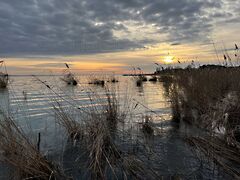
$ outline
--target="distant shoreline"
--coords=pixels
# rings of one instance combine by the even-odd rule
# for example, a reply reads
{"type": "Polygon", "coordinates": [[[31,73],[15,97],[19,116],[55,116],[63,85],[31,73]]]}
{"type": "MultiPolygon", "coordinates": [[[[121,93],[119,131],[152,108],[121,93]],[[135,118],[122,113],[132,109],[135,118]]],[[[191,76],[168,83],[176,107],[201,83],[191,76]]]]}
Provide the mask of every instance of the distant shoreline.
{"type": "MultiPolygon", "coordinates": [[[[41,74],[43,75],[9,75],[9,77],[22,77],[37,76],[62,76],[62,74],[57,75],[55,74],[56,75],[50,74],[52,75],[47,74],[49,75],[45,75],[41,74]]],[[[138,75],[151,76],[155,74],[153,73],[147,73],[145,74],[116,74],[114,75],[121,76],[140,76],[138,75]]],[[[90,75],[92,74],[76,74],[76,76],[79,76],[84,75],[82,76],[86,75],[84,76],[90,75]]]]}
{"type": "Polygon", "coordinates": [[[145,74],[124,74],[121,76],[141,76],[139,75],[147,76],[151,76],[156,74],[152,73],[147,73],[145,74]]]}

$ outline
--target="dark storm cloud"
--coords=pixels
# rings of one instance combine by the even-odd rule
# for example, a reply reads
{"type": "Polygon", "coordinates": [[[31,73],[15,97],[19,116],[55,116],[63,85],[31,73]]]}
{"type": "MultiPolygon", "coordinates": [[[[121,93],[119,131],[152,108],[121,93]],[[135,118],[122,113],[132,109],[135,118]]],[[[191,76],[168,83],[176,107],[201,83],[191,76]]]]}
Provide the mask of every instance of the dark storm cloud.
{"type": "Polygon", "coordinates": [[[73,0],[0,0],[0,36],[1,42],[0,49],[0,53],[5,54],[13,53],[34,54],[70,54],[93,53],[120,50],[128,50],[132,48],[143,48],[146,44],[157,43],[151,38],[139,41],[136,37],[134,41],[126,37],[116,38],[113,33],[113,30],[128,32],[128,27],[123,23],[131,20],[147,26],[155,23],[156,33],[168,33],[168,41],[177,42],[193,41],[201,39],[206,40],[212,28],[211,22],[214,16],[224,16],[224,14],[217,13],[214,15],[210,16],[209,11],[215,11],[220,8],[222,1],[206,0],[124,0],[87,0],[87,1],[73,0]]]}

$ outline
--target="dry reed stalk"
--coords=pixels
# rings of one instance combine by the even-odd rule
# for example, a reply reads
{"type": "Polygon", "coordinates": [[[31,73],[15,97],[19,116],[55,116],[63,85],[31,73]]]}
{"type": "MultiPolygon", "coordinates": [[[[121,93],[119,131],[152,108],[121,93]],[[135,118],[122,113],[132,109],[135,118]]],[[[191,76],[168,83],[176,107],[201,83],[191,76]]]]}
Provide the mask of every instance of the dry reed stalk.
{"type": "Polygon", "coordinates": [[[218,138],[209,136],[210,137],[190,137],[186,138],[186,140],[190,145],[195,147],[205,154],[208,158],[212,158],[214,162],[221,166],[226,172],[227,173],[233,176],[237,179],[239,179],[240,177],[239,169],[235,168],[237,163],[238,166],[240,163],[239,151],[234,148],[230,148],[226,143],[218,138]]]}
{"type": "Polygon", "coordinates": [[[14,179],[31,179],[48,180],[63,179],[67,179],[62,170],[58,166],[51,162],[44,156],[41,153],[38,149],[38,147],[31,142],[24,133],[23,130],[18,127],[14,120],[9,117],[4,117],[0,122],[0,141],[1,157],[1,161],[6,163],[13,168],[14,172],[14,179]]]}
{"type": "MultiPolygon", "coordinates": [[[[226,130],[226,139],[234,139],[232,134],[233,130],[235,135],[238,133],[236,127],[240,125],[239,113],[240,107],[240,83],[238,79],[240,75],[240,67],[226,67],[218,66],[213,68],[211,67],[207,67],[196,69],[191,69],[171,71],[169,73],[169,77],[173,76],[174,80],[170,83],[164,86],[170,94],[169,97],[171,99],[173,112],[177,117],[181,116],[180,117],[184,120],[203,128],[207,128],[209,131],[213,131],[218,128],[220,129],[223,126],[226,130]]],[[[236,139],[236,141],[240,141],[240,138],[234,135],[236,139]]],[[[237,142],[231,142],[231,144],[233,143],[237,144],[237,142]]]]}
{"type": "Polygon", "coordinates": [[[66,129],[69,136],[71,140],[78,140],[82,137],[82,133],[83,133],[81,124],[75,120],[73,120],[69,114],[64,110],[60,104],[61,103],[56,102],[56,103],[57,104],[53,105],[56,116],[58,123],[64,127],[66,129]]]}
{"type": "Polygon", "coordinates": [[[154,129],[152,125],[153,124],[151,116],[147,115],[143,118],[144,122],[142,124],[142,130],[145,135],[149,135],[150,136],[154,134],[154,129]]]}
{"type": "Polygon", "coordinates": [[[105,178],[105,172],[106,166],[111,167],[113,174],[115,174],[113,166],[114,162],[121,157],[121,153],[118,149],[115,144],[115,137],[117,129],[118,122],[123,122],[126,116],[126,112],[120,110],[120,105],[115,91],[112,91],[105,86],[104,93],[104,102],[101,102],[101,96],[95,92],[89,96],[92,103],[103,104],[99,107],[93,106],[90,109],[90,114],[89,119],[85,122],[86,126],[86,131],[88,142],[88,149],[90,156],[90,165],[89,167],[91,171],[94,178],[105,178]]]}
{"type": "Polygon", "coordinates": [[[105,179],[105,170],[107,163],[110,167],[112,162],[119,157],[119,153],[120,154],[114,144],[114,135],[119,121],[122,121],[125,116],[124,113],[120,112],[118,101],[115,93],[110,91],[109,89],[105,88],[104,97],[102,97],[93,91],[89,96],[89,101],[91,102],[91,106],[88,109],[88,111],[80,111],[82,116],[87,117],[81,122],[71,118],[62,108],[59,103],[54,107],[57,117],[58,122],[65,127],[70,138],[74,140],[80,140],[82,144],[87,151],[89,162],[88,168],[93,178],[98,178],[105,179]],[[94,105],[96,104],[100,105],[100,107],[94,105]],[[81,136],[81,140],[77,137],[81,136]],[[104,102],[101,101],[104,98],[104,102]]]}
{"type": "Polygon", "coordinates": [[[136,163],[138,160],[138,158],[131,159],[127,159],[128,155],[127,153],[122,151],[118,145],[119,137],[120,137],[119,133],[125,133],[118,129],[118,124],[123,123],[129,111],[129,105],[123,104],[127,107],[123,109],[120,106],[118,97],[115,91],[105,87],[103,95],[92,91],[89,95],[89,100],[91,104],[88,108],[88,110],[80,111],[80,116],[85,117],[78,121],[76,119],[72,119],[61,107],[56,106],[55,111],[58,115],[57,115],[59,123],[64,126],[67,130],[68,135],[72,138],[71,134],[81,134],[81,138],[77,139],[81,145],[78,147],[85,151],[84,153],[88,160],[83,164],[86,164],[88,169],[87,170],[90,174],[92,179],[107,179],[111,174],[115,179],[119,179],[119,174],[124,174],[128,176],[134,177],[137,179],[142,176],[144,176],[144,172],[148,172],[148,168],[143,166],[141,163],[136,163]]]}

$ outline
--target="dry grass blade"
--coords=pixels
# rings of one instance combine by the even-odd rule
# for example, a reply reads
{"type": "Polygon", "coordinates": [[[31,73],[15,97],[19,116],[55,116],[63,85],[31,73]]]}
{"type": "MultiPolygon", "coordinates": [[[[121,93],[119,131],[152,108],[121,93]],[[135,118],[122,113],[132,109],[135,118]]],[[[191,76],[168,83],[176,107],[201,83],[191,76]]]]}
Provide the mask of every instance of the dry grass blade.
{"type": "Polygon", "coordinates": [[[169,98],[171,99],[174,118],[183,120],[192,124],[194,124],[202,128],[206,128],[210,131],[216,132],[224,129],[221,133],[224,134],[226,140],[230,144],[237,145],[240,140],[240,130],[236,127],[240,127],[240,92],[240,84],[238,78],[240,75],[240,67],[208,66],[204,66],[197,69],[173,70],[168,72],[170,77],[174,77],[173,81],[169,83],[165,83],[165,87],[169,93],[169,98]]]}
{"type": "Polygon", "coordinates": [[[80,123],[74,120],[67,114],[59,103],[56,104],[58,105],[54,105],[53,104],[54,108],[58,123],[64,127],[66,129],[69,136],[72,140],[79,140],[79,139],[82,135],[82,128],[80,123]]]}
{"type": "Polygon", "coordinates": [[[4,117],[0,122],[0,143],[1,157],[1,161],[6,162],[9,166],[13,168],[16,176],[12,178],[21,179],[36,179],[45,180],[64,179],[66,178],[60,169],[60,168],[55,165],[51,162],[39,152],[37,147],[30,141],[24,133],[10,117],[4,117]]]}
{"type": "Polygon", "coordinates": [[[72,140],[76,140],[80,145],[76,147],[79,148],[79,157],[84,156],[88,158],[78,158],[80,164],[86,165],[86,173],[93,179],[107,179],[112,178],[116,179],[124,177],[128,178],[133,177],[138,180],[141,177],[150,177],[149,174],[153,177],[155,177],[154,173],[150,171],[147,175],[143,173],[146,172],[150,169],[145,167],[141,161],[133,154],[130,159],[130,155],[122,149],[121,145],[118,144],[120,140],[120,133],[124,133],[123,131],[118,129],[118,125],[123,123],[129,111],[129,106],[125,109],[120,108],[119,100],[117,95],[114,90],[111,90],[106,87],[103,89],[105,93],[98,94],[95,92],[89,93],[89,100],[90,104],[88,108],[83,111],[75,110],[80,113],[79,117],[85,117],[80,119],[73,118],[62,108],[58,106],[55,106],[55,110],[58,122],[66,128],[68,135],[72,140]],[[81,138],[77,139],[73,138],[72,134],[79,134],[81,138]]]}
{"type": "Polygon", "coordinates": [[[235,164],[240,165],[240,161],[239,152],[234,148],[229,147],[225,142],[215,137],[209,137],[205,138],[201,137],[189,137],[185,139],[190,145],[195,147],[205,154],[207,157],[212,158],[214,162],[221,166],[226,172],[233,176],[237,179],[239,179],[240,177],[239,169],[235,167],[237,166],[235,164]]]}

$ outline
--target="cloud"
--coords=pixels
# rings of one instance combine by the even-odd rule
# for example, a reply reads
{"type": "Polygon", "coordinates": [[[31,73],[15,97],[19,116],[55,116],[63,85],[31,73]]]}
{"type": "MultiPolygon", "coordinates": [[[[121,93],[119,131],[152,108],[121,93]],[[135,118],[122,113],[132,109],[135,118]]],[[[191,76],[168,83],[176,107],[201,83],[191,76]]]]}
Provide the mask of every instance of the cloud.
{"type": "Polygon", "coordinates": [[[172,43],[171,46],[177,46],[182,44],[178,42],[177,42],[176,43],[172,43]]]}
{"type": "MultiPolygon", "coordinates": [[[[232,3],[222,0],[218,1],[212,0],[158,0],[154,1],[150,0],[106,0],[102,1],[96,0],[81,1],[75,0],[26,0],[22,1],[16,0],[0,0],[0,37],[1,41],[0,50],[0,54],[38,54],[42,55],[61,54],[90,54],[102,52],[109,52],[143,48],[147,45],[160,42],[162,37],[156,38],[159,34],[164,36],[164,40],[172,43],[176,42],[207,41],[213,27],[212,23],[217,19],[232,18],[236,18],[239,13],[236,8],[231,8],[232,3]],[[227,7],[227,13],[223,13],[218,10],[222,7],[227,7]],[[134,22],[134,25],[129,25],[129,22],[134,22]],[[115,34],[125,34],[120,37],[115,34]]],[[[232,0],[235,4],[237,2],[232,0]]]]}

